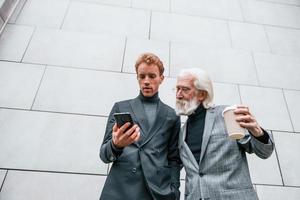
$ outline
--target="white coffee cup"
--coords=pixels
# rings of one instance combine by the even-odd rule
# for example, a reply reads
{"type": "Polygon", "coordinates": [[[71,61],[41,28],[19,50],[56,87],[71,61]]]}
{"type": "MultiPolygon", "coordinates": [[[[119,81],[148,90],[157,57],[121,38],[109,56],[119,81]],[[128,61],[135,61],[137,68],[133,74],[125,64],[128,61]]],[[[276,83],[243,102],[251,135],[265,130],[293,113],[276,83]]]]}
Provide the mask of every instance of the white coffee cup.
{"type": "Polygon", "coordinates": [[[242,139],[245,135],[245,128],[241,127],[237,121],[236,120],[237,115],[233,113],[235,112],[234,111],[237,107],[238,106],[235,105],[227,107],[223,110],[222,115],[224,118],[225,123],[228,133],[229,137],[236,140],[238,139],[242,139]]]}

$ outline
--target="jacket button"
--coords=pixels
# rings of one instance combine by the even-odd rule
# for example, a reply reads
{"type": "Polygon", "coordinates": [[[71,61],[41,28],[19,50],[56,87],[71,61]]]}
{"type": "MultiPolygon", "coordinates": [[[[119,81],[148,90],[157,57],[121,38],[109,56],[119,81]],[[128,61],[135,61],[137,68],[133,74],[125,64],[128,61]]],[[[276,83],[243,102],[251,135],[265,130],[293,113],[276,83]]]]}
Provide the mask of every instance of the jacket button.
{"type": "Polygon", "coordinates": [[[204,173],[201,172],[199,173],[200,177],[204,176],[204,173]]]}
{"type": "Polygon", "coordinates": [[[137,169],[136,168],[132,168],[131,172],[132,170],[132,173],[136,173],[137,171],[137,169]]]}

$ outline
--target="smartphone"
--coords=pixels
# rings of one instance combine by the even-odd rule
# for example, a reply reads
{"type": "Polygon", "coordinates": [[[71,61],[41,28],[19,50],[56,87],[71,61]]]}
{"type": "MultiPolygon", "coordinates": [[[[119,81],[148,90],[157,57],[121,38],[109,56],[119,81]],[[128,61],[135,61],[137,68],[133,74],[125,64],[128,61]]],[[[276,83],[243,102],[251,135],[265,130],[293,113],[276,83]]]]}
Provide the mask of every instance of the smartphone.
{"type": "Polygon", "coordinates": [[[114,113],[113,115],[117,124],[118,129],[119,128],[125,124],[125,123],[130,122],[130,126],[127,129],[127,130],[131,128],[133,125],[133,121],[130,113],[128,112],[124,112],[122,113],[114,113]]]}

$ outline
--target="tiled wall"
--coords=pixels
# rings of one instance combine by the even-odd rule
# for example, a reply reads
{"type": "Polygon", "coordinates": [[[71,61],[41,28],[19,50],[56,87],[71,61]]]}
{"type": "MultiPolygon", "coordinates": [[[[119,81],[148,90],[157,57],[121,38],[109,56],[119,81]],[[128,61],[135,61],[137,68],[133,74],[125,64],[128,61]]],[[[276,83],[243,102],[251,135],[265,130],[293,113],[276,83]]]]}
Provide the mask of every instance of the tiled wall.
{"type": "MultiPolygon", "coordinates": [[[[208,71],[214,82],[215,104],[247,104],[263,127],[272,132],[277,148],[269,159],[262,160],[253,155],[247,156],[253,183],[261,200],[287,199],[292,200],[300,200],[300,163],[299,158],[300,148],[300,0],[124,0],[22,0],[0,38],[0,200],[49,200],[86,199],[95,200],[99,198],[108,170],[109,166],[101,162],[98,155],[104,132],[107,117],[114,102],[135,97],[138,93],[138,87],[134,71],[134,62],[141,52],[150,51],[159,55],[165,63],[166,71],[166,79],[161,87],[160,96],[169,106],[174,106],[175,95],[172,90],[175,84],[175,78],[180,69],[188,67],[200,67],[208,71]]],[[[184,192],[184,171],[182,171],[182,192],[184,192]]]]}

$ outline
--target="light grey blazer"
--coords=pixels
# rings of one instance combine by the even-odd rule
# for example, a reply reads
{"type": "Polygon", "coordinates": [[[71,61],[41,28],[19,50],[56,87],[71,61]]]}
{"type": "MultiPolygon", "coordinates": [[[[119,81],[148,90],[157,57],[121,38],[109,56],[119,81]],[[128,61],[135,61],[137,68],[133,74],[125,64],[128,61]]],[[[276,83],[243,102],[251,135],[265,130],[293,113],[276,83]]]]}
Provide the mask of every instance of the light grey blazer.
{"type": "Polygon", "coordinates": [[[263,144],[248,133],[246,135],[243,139],[237,140],[232,140],[227,136],[227,132],[224,120],[221,113],[226,106],[219,106],[208,109],[206,115],[200,159],[199,164],[197,162],[185,141],[186,133],[186,124],[184,124],[180,131],[179,142],[180,155],[186,172],[185,195],[185,200],[199,200],[199,198],[208,198],[211,200],[257,200],[258,198],[252,184],[250,176],[245,152],[254,153],[261,158],[266,159],[272,154],[274,147],[274,143],[270,135],[270,139],[268,144],[263,144]]]}

